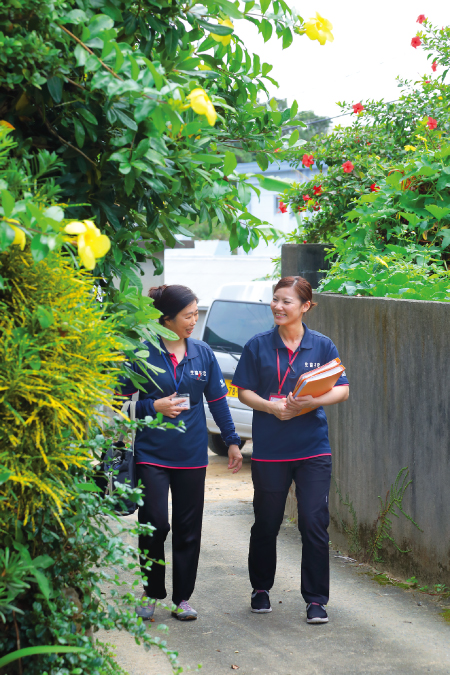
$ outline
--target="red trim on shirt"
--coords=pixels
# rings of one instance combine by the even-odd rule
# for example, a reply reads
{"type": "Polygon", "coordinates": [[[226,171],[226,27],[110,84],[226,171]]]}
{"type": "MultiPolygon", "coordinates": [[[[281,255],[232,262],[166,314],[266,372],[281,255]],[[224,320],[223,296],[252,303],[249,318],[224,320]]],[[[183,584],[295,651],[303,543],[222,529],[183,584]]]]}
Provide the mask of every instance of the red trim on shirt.
{"type": "Polygon", "coordinates": [[[223,395],[224,396],[217,398],[219,399],[210,400],[212,401],[207,401],[207,403],[209,403],[217,401],[222,399],[228,395],[227,394],[223,395]]]}
{"type": "Polygon", "coordinates": [[[331,456],[331,453],[324,453],[313,456],[310,456],[306,457],[290,459],[276,459],[272,460],[264,459],[257,459],[253,457],[252,456],[252,461],[269,462],[278,462],[297,461],[304,460],[322,456],[331,456]]]}
{"type": "Polygon", "coordinates": [[[207,468],[207,465],[205,465],[197,467],[176,467],[158,464],[154,463],[146,462],[136,462],[137,465],[140,464],[157,466],[162,468],[177,469],[192,469],[207,468]]]}
{"type": "MultiPolygon", "coordinates": [[[[174,365],[174,377],[176,381],[176,368],[179,364],[178,360],[175,354],[173,353],[169,353],[169,356],[173,365],[174,365]]],[[[187,350],[185,353],[185,357],[187,357],[187,350]]]]}

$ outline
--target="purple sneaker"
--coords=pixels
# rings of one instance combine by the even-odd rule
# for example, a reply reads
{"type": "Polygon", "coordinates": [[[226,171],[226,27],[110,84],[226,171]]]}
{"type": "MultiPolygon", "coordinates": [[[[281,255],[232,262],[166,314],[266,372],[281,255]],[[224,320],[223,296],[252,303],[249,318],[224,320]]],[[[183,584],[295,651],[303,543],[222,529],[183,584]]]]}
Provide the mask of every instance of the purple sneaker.
{"type": "Polygon", "coordinates": [[[144,620],[148,620],[152,619],[155,609],[157,600],[149,598],[144,591],[141,597],[140,604],[136,606],[135,610],[138,617],[140,617],[144,620]]]}
{"type": "Polygon", "coordinates": [[[196,610],[191,607],[187,601],[183,600],[179,604],[176,609],[171,612],[173,616],[182,621],[191,620],[197,619],[197,614],[196,610]]]}

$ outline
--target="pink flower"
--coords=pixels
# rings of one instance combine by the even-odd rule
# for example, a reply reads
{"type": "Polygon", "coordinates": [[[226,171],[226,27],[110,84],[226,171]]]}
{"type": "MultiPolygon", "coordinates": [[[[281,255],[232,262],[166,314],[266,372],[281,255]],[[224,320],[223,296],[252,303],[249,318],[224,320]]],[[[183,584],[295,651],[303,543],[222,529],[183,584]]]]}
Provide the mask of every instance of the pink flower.
{"type": "Polygon", "coordinates": [[[430,83],[431,81],[430,80],[426,80],[426,81],[423,82],[425,83],[430,83]]]}
{"type": "Polygon", "coordinates": [[[344,172],[346,173],[350,173],[353,171],[354,167],[354,166],[351,161],[346,161],[342,166],[344,172]]]}
{"type": "Polygon", "coordinates": [[[356,103],[358,104],[353,104],[353,112],[357,114],[361,114],[364,109],[364,105],[363,107],[362,103],[356,103]]]}
{"type": "Polygon", "coordinates": [[[308,168],[314,164],[314,160],[313,155],[310,155],[304,154],[302,160],[303,165],[308,168]]]}
{"type": "Polygon", "coordinates": [[[282,213],[286,213],[287,211],[287,205],[282,201],[280,201],[279,207],[279,211],[282,213]]]}
{"type": "Polygon", "coordinates": [[[424,14],[420,14],[422,15],[419,15],[416,22],[420,24],[422,24],[426,19],[425,15],[424,14]]]}
{"type": "Polygon", "coordinates": [[[433,62],[431,67],[433,72],[436,72],[437,66],[437,62],[435,61],[433,62]]]}
{"type": "Polygon", "coordinates": [[[428,117],[428,119],[427,123],[428,129],[432,130],[436,129],[437,125],[437,120],[432,118],[433,117],[428,117]]]}
{"type": "Polygon", "coordinates": [[[411,47],[412,45],[415,49],[416,48],[422,44],[421,41],[421,39],[417,36],[416,36],[412,38],[411,43],[411,47]]]}
{"type": "Polygon", "coordinates": [[[303,200],[306,202],[310,200],[312,198],[308,195],[303,195],[303,200]]]}
{"type": "Polygon", "coordinates": [[[273,151],[275,152],[279,152],[280,150],[280,148],[278,148],[273,151]]]}

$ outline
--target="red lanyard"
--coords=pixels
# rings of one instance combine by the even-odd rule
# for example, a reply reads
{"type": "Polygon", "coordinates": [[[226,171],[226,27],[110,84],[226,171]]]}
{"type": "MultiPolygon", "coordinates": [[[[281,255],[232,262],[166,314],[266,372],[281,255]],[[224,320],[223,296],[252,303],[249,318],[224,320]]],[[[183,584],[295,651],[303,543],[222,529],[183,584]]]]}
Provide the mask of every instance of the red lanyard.
{"type": "Polygon", "coordinates": [[[279,385],[278,394],[281,394],[281,391],[287,377],[288,373],[290,370],[296,358],[299,353],[298,351],[294,354],[292,360],[289,360],[288,365],[288,367],[285,373],[283,380],[281,381],[280,369],[280,365],[279,352],[277,348],[277,363],[278,377],[279,385]]]}

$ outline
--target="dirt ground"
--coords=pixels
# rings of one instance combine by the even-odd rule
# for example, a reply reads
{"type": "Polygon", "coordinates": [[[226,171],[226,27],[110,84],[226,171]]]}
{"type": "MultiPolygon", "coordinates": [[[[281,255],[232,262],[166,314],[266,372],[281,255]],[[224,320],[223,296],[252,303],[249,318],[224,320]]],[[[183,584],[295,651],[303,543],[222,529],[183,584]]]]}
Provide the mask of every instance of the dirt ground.
{"type": "MultiPolygon", "coordinates": [[[[450,625],[439,616],[442,609],[422,594],[388,586],[380,586],[367,575],[362,568],[330,549],[331,573],[330,623],[312,627],[305,622],[305,604],[300,595],[301,540],[297,528],[287,520],[282,526],[278,540],[278,567],[275,585],[270,594],[273,612],[265,615],[252,614],[249,607],[251,590],[248,579],[247,564],[249,532],[253,520],[250,448],[245,448],[244,466],[240,473],[231,476],[227,471],[226,460],[210,453],[210,464],[207,473],[202,547],[196,589],[190,601],[199,613],[198,621],[180,622],[159,606],[155,613],[156,622],[148,624],[148,631],[166,640],[169,647],[177,651],[183,672],[194,672],[200,663],[204,675],[224,675],[234,669],[245,675],[418,675],[425,673],[450,675],[450,625]],[[167,636],[157,630],[158,623],[165,623],[169,629],[167,636]]],[[[130,675],[170,675],[172,670],[167,658],[157,649],[146,652],[125,633],[115,631],[98,636],[117,647],[117,659],[130,675]]],[[[124,581],[129,581],[127,570],[120,573],[124,581]]],[[[166,550],[170,562],[170,534],[166,550]]],[[[168,576],[169,598],[171,585],[170,570],[168,576]]]]}

